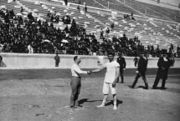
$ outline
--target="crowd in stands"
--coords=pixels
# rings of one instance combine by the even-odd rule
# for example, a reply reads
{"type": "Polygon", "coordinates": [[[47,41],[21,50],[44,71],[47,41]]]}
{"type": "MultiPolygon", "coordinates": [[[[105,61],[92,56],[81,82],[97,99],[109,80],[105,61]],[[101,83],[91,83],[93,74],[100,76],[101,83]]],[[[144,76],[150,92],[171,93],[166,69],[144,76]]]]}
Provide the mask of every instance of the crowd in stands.
{"type": "Polygon", "coordinates": [[[71,23],[71,19],[69,15],[66,15],[61,18],[59,14],[55,12],[50,12],[50,10],[47,14],[47,21],[55,23],[59,23],[61,21],[65,24],[70,24],[71,23]]]}
{"type": "MultiPolygon", "coordinates": [[[[107,52],[112,50],[117,53],[121,52],[127,56],[134,56],[141,52],[147,52],[153,56],[157,56],[162,51],[158,48],[154,48],[154,46],[149,46],[147,47],[143,46],[138,37],[131,38],[127,38],[125,34],[121,37],[114,36],[110,38],[105,36],[111,31],[101,31],[101,41],[98,41],[95,35],[91,33],[87,34],[86,30],[82,27],[75,23],[77,22],[69,16],[65,16],[61,19],[65,26],[65,28],[61,29],[57,27],[51,22],[44,21],[36,19],[30,12],[25,18],[21,16],[15,15],[14,10],[0,9],[0,43],[2,46],[2,52],[33,53],[53,53],[57,52],[64,54],[73,54],[90,55],[94,54],[102,55],[106,55],[107,52]]],[[[173,49],[173,44],[172,47],[173,49]]]]}
{"type": "Polygon", "coordinates": [[[135,20],[133,13],[129,14],[131,15],[127,14],[124,14],[124,19],[129,20],[135,20]]]}

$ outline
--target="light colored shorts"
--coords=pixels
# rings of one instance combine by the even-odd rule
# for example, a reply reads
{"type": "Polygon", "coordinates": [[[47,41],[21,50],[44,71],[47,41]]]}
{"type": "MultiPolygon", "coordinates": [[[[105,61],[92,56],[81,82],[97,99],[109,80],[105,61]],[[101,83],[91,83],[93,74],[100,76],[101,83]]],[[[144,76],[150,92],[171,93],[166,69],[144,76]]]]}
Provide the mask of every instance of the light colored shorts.
{"type": "Polygon", "coordinates": [[[103,87],[103,94],[109,94],[109,92],[110,90],[112,95],[116,94],[116,86],[114,87],[112,87],[112,83],[110,83],[104,82],[103,87]]]}

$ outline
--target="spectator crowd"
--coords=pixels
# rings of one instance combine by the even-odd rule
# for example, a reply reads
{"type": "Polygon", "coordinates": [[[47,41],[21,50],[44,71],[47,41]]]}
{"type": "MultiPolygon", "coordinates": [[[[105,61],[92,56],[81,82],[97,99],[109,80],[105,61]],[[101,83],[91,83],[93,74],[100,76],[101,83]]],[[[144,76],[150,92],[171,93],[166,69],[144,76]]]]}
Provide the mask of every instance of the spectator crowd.
{"type": "MultiPolygon", "coordinates": [[[[106,55],[109,51],[113,51],[116,53],[120,52],[127,56],[134,56],[141,52],[147,52],[153,56],[158,56],[163,50],[159,49],[159,47],[156,48],[152,45],[146,46],[148,47],[143,46],[138,37],[131,38],[127,38],[126,33],[121,37],[114,36],[109,38],[105,36],[110,32],[108,31],[101,31],[100,34],[101,41],[98,41],[96,36],[91,33],[87,33],[85,28],[81,27],[77,24],[75,19],[73,19],[68,15],[62,17],[61,19],[57,18],[53,18],[51,14],[47,15],[54,20],[59,19],[56,21],[62,21],[65,27],[63,29],[56,26],[51,22],[41,20],[34,17],[32,13],[28,13],[27,17],[23,17],[20,15],[15,15],[14,10],[8,10],[5,8],[0,9],[0,44],[2,47],[2,51],[5,52],[28,53],[53,53],[58,52],[64,54],[73,54],[90,55],[94,54],[101,55],[106,55]]],[[[173,48],[173,44],[172,46],[171,48],[173,48]]]]}

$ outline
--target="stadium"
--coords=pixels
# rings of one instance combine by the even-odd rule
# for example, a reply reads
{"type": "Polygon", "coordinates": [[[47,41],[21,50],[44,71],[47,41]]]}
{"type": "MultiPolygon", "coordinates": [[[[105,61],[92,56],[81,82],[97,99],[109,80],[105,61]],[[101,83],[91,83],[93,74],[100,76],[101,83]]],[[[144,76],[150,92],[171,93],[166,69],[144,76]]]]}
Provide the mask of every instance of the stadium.
{"type": "Polygon", "coordinates": [[[82,0],[0,0],[0,97],[0,121],[173,121],[179,121],[180,117],[180,107],[179,103],[180,97],[180,84],[179,80],[180,74],[180,0],[82,0]],[[101,108],[96,107],[102,102],[103,98],[102,90],[105,71],[94,73],[87,75],[82,74],[82,84],[79,102],[83,107],[74,109],[69,107],[71,91],[71,77],[73,60],[76,55],[81,58],[80,68],[90,73],[108,62],[109,57],[107,57],[109,53],[113,53],[117,60],[122,53],[127,65],[124,69],[124,83],[116,83],[117,93],[117,110],[113,110],[112,105],[113,105],[112,96],[108,97],[106,106],[101,108]],[[165,89],[158,88],[152,89],[158,74],[160,59],[166,54],[169,60],[174,62],[168,68],[168,76],[165,89]],[[135,59],[139,61],[142,54],[147,55],[148,60],[146,77],[149,85],[149,89],[145,89],[142,79],[139,79],[137,86],[133,90],[131,87],[137,73],[139,66],[136,66],[135,59]]]}

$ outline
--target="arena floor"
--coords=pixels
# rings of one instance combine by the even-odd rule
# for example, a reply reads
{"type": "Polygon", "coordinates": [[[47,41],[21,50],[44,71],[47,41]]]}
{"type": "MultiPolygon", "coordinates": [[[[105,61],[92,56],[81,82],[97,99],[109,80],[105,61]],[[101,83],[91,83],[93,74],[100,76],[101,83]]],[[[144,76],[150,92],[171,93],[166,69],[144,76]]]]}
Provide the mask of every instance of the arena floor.
{"type": "MultiPolygon", "coordinates": [[[[110,94],[108,101],[107,106],[103,108],[97,108],[96,106],[100,104],[103,98],[102,91],[103,77],[102,77],[93,74],[89,76],[84,76],[82,79],[82,88],[80,96],[80,102],[83,106],[82,108],[78,108],[73,110],[68,107],[69,102],[70,92],[71,92],[69,82],[70,82],[70,78],[43,79],[9,79],[3,80],[1,77],[0,86],[0,121],[179,121],[180,119],[180,79],[179,81],[180,76],[176,75],[170,76],[167,82],[167,90],[151,90],[153,89],[146,90],[140,87],[144,85],[141,79],[140,79],[135,90],[128,87],[133,82],[134,76],[125,76],[125,84],[118,83],[117,87],[118,97],[118,110],[114,112],[113,107],[111,101],[112,97],[110,94]]],[[[150,75],[148,78],[149,85],[152,86],[154,80],[154,76],[150,75]]]]}

